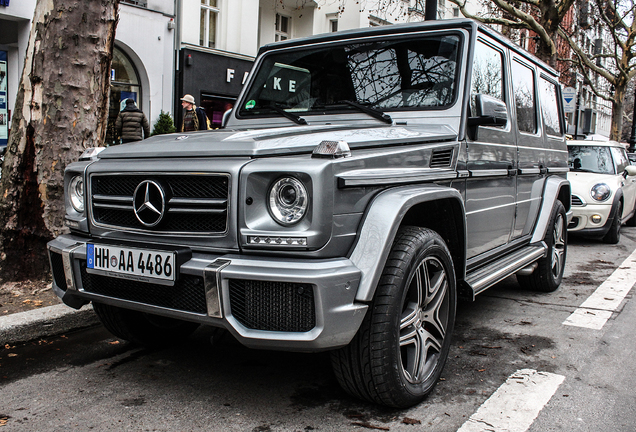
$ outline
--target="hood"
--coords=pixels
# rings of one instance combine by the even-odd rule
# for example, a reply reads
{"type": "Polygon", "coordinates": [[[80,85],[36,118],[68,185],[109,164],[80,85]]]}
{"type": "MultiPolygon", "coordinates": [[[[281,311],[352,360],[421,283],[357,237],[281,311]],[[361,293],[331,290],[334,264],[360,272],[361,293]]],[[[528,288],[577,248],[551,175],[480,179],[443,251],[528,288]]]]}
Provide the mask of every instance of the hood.
{"type": "Polygon", "coordinates": [[[570,181],[572,193],[584,198],[588,202],[590,201],[589,196],[590,191],[593,186],[600,183],[605,183],[611,188],[612,192],[611,198],[621,186],[624,182],[625,179],[620,175],[612,174],[604,174],[581,172],[575,172],[571,171],[567,173],[567,179],[570,181]]]}
{"type": "Polygon", "coordinates": [[[138,142],[109,147],[98,155],[100,159],[132,158],[225,157],[252,157],[309,153],[322,141],[346,141],[352,150],[356,148],[427,142],[452,141],[457,139],[457,132],[445,125],[384,126],[354,127],[350,125],[317,125],[315,126],[297,126],[267,129],[249,130],[229,130],[201,131],[157,136],[138,142]]]}

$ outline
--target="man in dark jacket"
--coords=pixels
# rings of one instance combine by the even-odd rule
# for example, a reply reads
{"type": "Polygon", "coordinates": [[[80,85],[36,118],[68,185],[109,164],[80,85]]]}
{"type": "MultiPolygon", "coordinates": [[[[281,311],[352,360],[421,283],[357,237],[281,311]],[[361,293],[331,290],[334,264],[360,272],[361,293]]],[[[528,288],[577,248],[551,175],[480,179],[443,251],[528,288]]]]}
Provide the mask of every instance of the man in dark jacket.
{"type": "Polygon", "coordinates": [[[127,143],[135,141],[139,141],[150,136],[150,132],[149,123],[144,113],[136,107],[134,99],[126,99],[126,106],[119,114],[116,121],[116,128],[117,134],[121,137],[122,143],[127,143]]]}
{"type": "Polygon", "coordinates": [[[184,111],[183,119],[181,128],[181,132],[185,132],[209,129],[208,119],[204,109],[195,105],[195,100],[193,96],[187,93],[181,100],[184,111]]]}

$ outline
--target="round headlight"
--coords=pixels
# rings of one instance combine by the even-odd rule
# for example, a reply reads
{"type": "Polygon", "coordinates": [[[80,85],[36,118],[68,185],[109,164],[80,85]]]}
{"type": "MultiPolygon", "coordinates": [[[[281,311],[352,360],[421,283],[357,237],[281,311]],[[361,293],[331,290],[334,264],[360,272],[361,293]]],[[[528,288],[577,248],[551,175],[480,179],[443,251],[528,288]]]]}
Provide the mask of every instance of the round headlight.
{"type": "Polygon", "coordinates": [[[288,177],[277,180],[270,189],[269,198],[269,209],[274,219],[279,223],[286,225],[291,225],[300,221],[306,213],[308,202],[306,189],[300,181],[292,177],[288,177]]]}
{"type": "Polygon", "coordinates": [[[595,201],[602,202],[606,200],[610,197],[612,192],[610,187],[604,183],[600,183],[595,185],[591,188],[590,195],[595,201]]]}
{"type": "Polygon", "coordinates": [[[70,202],[72,206],[76,211],[80,213],[84,211],[84,189],[83,178],[80,176],[76,176],[71,179],[69,186],[69,194],[70,202]]]}

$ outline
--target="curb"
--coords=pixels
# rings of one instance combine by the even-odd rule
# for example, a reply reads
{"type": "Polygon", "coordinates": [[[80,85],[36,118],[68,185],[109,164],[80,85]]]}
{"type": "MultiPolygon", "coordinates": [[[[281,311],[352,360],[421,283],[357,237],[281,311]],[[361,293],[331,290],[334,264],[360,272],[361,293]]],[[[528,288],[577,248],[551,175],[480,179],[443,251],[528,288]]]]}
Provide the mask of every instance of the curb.
{"type": "Polygon", "coordinates": [[[44,308],[21,312],[0,317],[0,347],[8,343],[25,342],[44,337],[58,335],[73,330],[95,325],[99,323],[98,319],[92,309],[92,304],[83,306],[79,311],[63,304],[49,306],[44,308]]]}

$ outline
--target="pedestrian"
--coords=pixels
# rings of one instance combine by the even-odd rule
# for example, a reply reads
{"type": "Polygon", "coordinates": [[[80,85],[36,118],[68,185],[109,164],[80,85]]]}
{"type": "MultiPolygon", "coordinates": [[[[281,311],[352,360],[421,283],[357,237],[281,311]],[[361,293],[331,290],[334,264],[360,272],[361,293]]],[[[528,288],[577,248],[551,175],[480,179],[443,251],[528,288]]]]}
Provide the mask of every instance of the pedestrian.
{"type": "Polygon", "coordinates": [[[116,120],[116,130],[118,135],[121,139],[121,143],[126,143],[143,140],[145,138],[149,137],[150,133],[149,123],[144,113],[139,109],[137,107],[134,100],[129,97],[126,101],[125,107],[119,114],[116,120]]]}
{"type": "Polygon", "coordinates": [[[181,129],[181,132],[185,132],[209,129],[209,122],[204,109],[200,107],[196,107],[194,97],[187,93],[183,98],[179,99],[182,101],[182,106],[185,111],[183,118],[181,129]]]}

